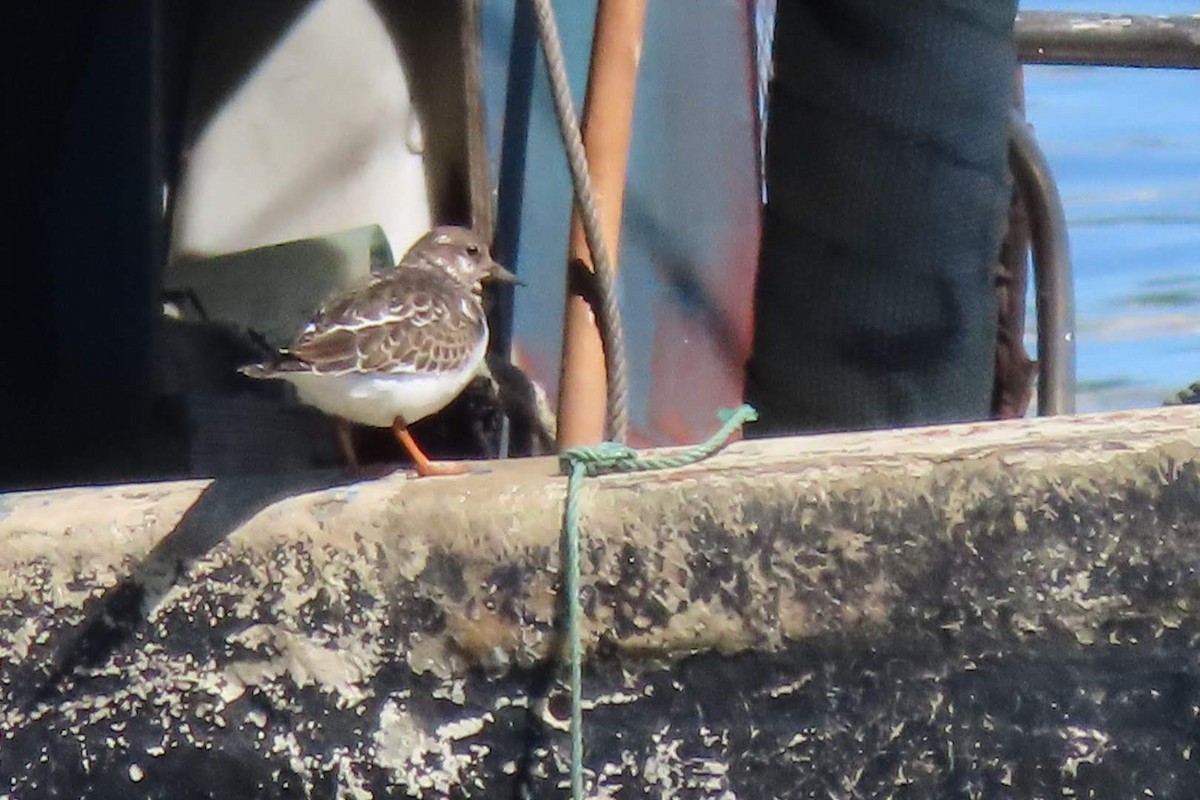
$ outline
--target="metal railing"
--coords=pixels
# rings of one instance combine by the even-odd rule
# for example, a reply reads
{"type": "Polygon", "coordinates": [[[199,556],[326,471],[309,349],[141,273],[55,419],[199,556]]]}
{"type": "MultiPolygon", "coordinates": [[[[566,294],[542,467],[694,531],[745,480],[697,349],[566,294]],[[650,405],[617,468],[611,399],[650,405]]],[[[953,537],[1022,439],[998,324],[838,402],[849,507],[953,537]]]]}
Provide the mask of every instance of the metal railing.
{"type": "Polygon", "coordinates": [[[1038,415],[1043,416],[1075,413],[1075,326],[1073,273],[1065,214],[1057,187],[1048,163],[1030,128],[1018,114],[1014,114],[1010,135],[1010,162],[1015,182],[1028,207],[1036,305],[1038,361],[1038,415]]]}
{"type": "MultiPolygon", "coordinates": [[[[1074,290],[1066,220],[1057,186],[1049,165],[1028,126],[1018,117],[1012,123],[1010,157],[1017,187],[1029,205],[1038,335],[1038,414],[1045,415],[1072,413],[1075,407],[1075,341],[1074,290]]],[[[1015,28],[1018,59],[1024,64],[1200,69],[1200,15],[1168,17],[1060,12],[1025,12],[1018,15],[1015,28]]]]}
{"type": "Polygon", "coordinates": [[[1018,14],[1015,27],[1018,56],[1024,64],[1041,64],[1200,69],[1200,15],[1166,17],[1142,15],[1122,15],[1091,13],[1031,12],[1018,14]]]}

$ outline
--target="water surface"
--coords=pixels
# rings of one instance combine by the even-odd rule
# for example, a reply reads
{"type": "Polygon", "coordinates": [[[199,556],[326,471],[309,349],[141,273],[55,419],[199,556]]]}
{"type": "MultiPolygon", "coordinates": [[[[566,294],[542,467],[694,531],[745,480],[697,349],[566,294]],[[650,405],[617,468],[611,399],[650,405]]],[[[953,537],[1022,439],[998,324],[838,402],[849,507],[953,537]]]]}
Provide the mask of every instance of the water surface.
{"type": "MultiPolygon", "coordinates": [[[[1078,329],[1079,409],[1083,411],[1157,405],[1180,388],[1200,378],[1200,71],[1144,70],[1032,66],[1026,70],[1027,112],[1059,181],[1067,214],[1075,267],[1078,329]]],[[[1127,12],[1155,14],[1200,14],[1200,2],[1176,0],[1129,0],[1121,7],[1105,7],[1086,0],[1023,0],[1021,9],[1127,12]]]]}

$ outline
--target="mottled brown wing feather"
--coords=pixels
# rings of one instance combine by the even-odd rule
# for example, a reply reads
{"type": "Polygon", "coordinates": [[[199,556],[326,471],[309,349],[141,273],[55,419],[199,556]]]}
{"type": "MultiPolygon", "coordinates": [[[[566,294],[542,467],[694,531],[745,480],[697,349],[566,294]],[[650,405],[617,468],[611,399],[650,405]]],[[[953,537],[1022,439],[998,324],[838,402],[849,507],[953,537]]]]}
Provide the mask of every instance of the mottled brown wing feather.
{"type": "Polygon", "coordinates": [[[373,277],[369,284],[331,299],[297,337],[288,352],[320,373],[371,372],[424,374],[461,368],[469,359],[484,331],[484,319],[478,299],[440,270],[406,267],[373,277]]]}

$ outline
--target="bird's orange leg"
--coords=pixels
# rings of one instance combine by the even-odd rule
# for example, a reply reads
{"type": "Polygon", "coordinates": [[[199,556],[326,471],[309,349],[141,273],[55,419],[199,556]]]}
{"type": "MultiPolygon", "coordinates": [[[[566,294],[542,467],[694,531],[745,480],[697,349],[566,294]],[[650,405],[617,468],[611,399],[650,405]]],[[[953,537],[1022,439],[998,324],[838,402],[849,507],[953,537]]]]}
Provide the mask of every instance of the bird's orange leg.
{"type": "Polygon", "coordinates": [[[349,470],[356,474],[361,472],[354,445],[351,424],[346,419],[339,417],[336,420],[336,427],[339,444],[349,470]]]}
{"type": "Polygon", "coordinates": [[[383,477],[394,471],[394,467],[387,465],[371,465],[364,467],[358,459],[352,433],[353,429],[352,424],[343,418],[336,417],[336,427],[339,444],[346,462],[346,468],[351,477],[358,480],[371,480],[383,477]]]}
{"type": "Polygon", "coordinates": [[[414,462],[418,475],[422,477],[435,476],[461,475],[468,473],[470,469],[467,464],[455,462],[434,462],[422,451],[408,431],[406,425],[402,419],[397,417],[393,424],[393,431],[398,441],[408,451],[414,462]]]}

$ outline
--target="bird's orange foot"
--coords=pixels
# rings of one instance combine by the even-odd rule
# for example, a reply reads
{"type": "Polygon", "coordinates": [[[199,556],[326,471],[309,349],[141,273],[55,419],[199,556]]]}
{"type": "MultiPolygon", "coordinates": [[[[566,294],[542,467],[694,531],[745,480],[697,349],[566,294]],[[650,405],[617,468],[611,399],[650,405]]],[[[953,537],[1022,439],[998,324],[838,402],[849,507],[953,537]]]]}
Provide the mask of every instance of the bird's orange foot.
{"type": "Polygon", "coordinates": [[[444,476],[449,476],[470,474],[473,470],[467,463],[450,461],[427,461],[416,463],[416,472],[419,477],[444,476]]]}
{"type": "Polygon", "coordinates": [[[473,471],[467,463],[459,462],[432,461],[420,448],[412,437],[402,419],[398,418],[393,423],[393,432],[399,442],[407,451],[413,460],[418,477],[465,475],[473,471]]]}

